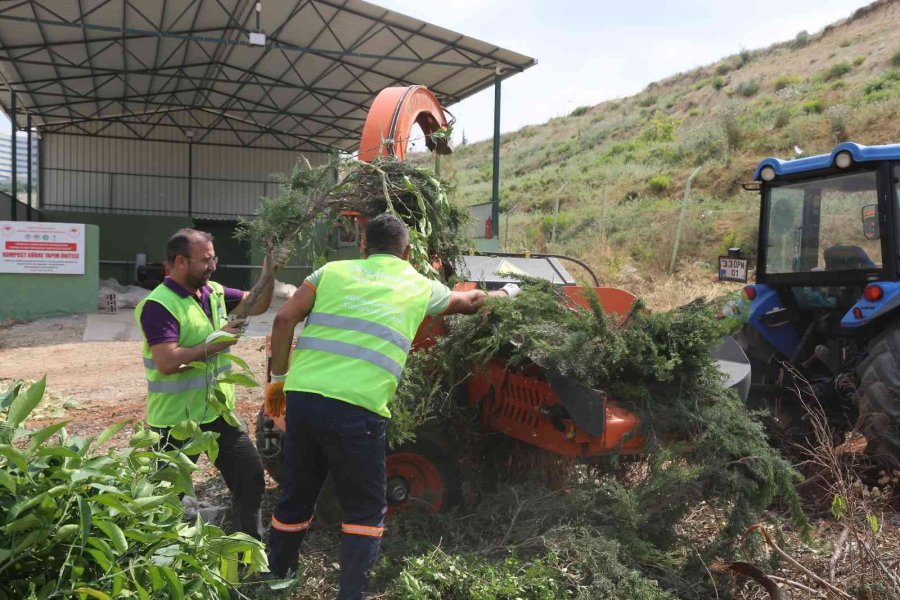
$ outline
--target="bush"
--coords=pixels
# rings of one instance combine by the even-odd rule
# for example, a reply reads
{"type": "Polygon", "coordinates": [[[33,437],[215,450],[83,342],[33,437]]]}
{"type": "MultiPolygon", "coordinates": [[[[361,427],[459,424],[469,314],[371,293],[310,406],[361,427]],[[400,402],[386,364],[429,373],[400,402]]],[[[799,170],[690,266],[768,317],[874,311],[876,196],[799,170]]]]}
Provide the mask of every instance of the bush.
{"type": "Polygon", "coordinates": [[[892,56],[891,61],[891,65],[895,67],[900,67],[900,50],[899,50],[892,56]]]}
{"type": "Polygon", "coordinates": [[[853,67],[857,67],[861,65],[865,62],[866,58],[865,56],[858,56],[854,58],[853,63],[853,67]]]}
{"type": "Polygon", "coordinates": [[[672,183],[672,180],[671,176],[663,174],[659,174],[650,178],[647,183],[647,186],[650,191],[658,194],[663,193],[669,189],[672,183]]]}
{"type": "Polygon", "coordinates": [[[774,111],[775,118],[774,125],[775,129],[780,129],[788,125],[792,116],[792,111],[790,106],[782,105],[774,111]]]}
{"type": "Polygon", "coordinates": [[[716,71],[715,69],[715,74],[720,76],[725,75],[732,70],[732,66],[727,62],[723,62],[717,66],[716,71]]]}
{"type": "Polygon", "coordinates": [[[655,105],[658,99],[656,95],[649,94],[639,98],[638,103],[639,107],[647,108],[655,105]]]}
{"type": "Polygon", "coordinates": [[[719,76],[712,78],[711,83],[714,89],[719,90],[725,87],[726,83],[725,79],[719,76]]]}
{"type": "Polygon", "coordinates": [[[746,97],[751,97],[757,94],[760,88],[759,80],[750,80],[739,83],[736,88],[736,92],[741,96],[746,97]]]}
{"type": "Polygon", "coordinates": [[[579,106],[573,110],[570,114],[571,117],[577,117],[581,116],[585,114],[590,110],[591,106],[579,106]]]}
{"type": "Polygon", "coordinates": [[[811,37],[806,30],[801,30],[795,37],[790,44],[791,49],[799,49],[807,46],[811,41],[811,37]]]}
{"type": "Polygon", "coordinates": [[[749,50],[745,48],[741,48],[739,55],[739,67],[743,67],[751,61],[753,57],[753,53],[749,50]]]}
{"type": "Polygon", "coordinates": [[[725,107],[720,116],[722,128],[724,132],[728,149],[733,150],[738,148],[743,138],[743,132],[740,124],[738,120],[738,116],[739,108],[733,102],[725,107]]]}
{"type": "Polygon", "coordinates": [[[846,74],[851,71],[853,67],[849,63],[837,63],[825,70],[821,72],[816,76],[816,80],[819,81],[826,82],[841,78],[846,74]]]}
{"type": "Polygon", "coordinates": [[[775,79],[773,86],[775,92],[779,91],[786,88],[800,83],[801,79],[800,77],[793,75],[782,75],[775,79]]]}
{"type": "Polygon", "coordinates": [[[875,81],[865,85],[863,97],[866,103],[887,99],[893,96],[896,88],[900,87],[900,70],[891,70],[875,81]]]}
{"type": "Polygon", "coordinates": [[[680,124],[680,120],[674,117],[658,112],[652,117],[647,125],[641,133],[641,139],[653,142],[669,142],[674,140],[675,132],[680,124]]]}
{"type": "Polygon", "coordinates": [[[825,111],[825,106],[823,100],[819,99],[814,99],[803,103],[801,106],[801,110],[806,114],[820,114],[825,111]]]}

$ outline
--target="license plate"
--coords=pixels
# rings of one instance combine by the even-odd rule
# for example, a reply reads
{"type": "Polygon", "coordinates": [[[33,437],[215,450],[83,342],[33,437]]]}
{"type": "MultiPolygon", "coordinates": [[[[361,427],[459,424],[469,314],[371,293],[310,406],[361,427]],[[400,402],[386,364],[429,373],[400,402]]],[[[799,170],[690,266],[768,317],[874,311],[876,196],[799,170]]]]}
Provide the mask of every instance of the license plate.
{"type": "Polygon", "coordinates": [[[748,260],[744,259],[724,257],[719,257],[719,280],[724,281],[747,282],[747,274],[748,260]]]}

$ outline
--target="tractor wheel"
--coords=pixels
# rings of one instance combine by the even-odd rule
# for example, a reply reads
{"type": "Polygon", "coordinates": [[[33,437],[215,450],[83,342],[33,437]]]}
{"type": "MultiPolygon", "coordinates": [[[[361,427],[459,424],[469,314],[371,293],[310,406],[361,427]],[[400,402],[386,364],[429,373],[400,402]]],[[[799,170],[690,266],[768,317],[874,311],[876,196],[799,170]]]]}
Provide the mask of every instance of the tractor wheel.
{"type": "Polygon", "coordinates": [[[860,388],[858,394],[858,401],[860,429],[868,441],[868,451],[878,459],[896,467],[900,467],[900,324],[896,324],[887,331],[873,339],[869,345],[869,355],[859,366],[860,388]]]}
{"type": "Polygon", "coordinates": [[[284,432],[278,429],[264,413],[264,407],[261,407],[257,417],[255,432],[257,450],[264,468],[276,483],[281,483],[283,460],[281,446],[281,439],[284,432]]]}
{"type": "Polygon", "coordinates": [[[386,460],[388,511],[390,515],[409,510],[421,509],[430,512],[440,512],[458,504],[461,496],[461,482],[458,468],[440,447],[420,437],[416,442],[403,445],[393,451],[389,451],[386,460]]]}

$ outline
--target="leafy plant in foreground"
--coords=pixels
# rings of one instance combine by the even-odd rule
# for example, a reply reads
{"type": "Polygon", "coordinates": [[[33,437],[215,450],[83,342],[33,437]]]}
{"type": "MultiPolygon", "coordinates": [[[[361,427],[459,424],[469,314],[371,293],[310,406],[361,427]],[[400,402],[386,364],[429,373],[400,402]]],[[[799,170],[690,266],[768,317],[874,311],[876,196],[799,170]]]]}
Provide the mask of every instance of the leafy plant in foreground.
{"type": "MultiPolygon", "coordinates": [[[[267,570],[267,560],[261,543],[243,534],[225,535],[220,528],[199,521],[185,524],[179,493],[191,493],[190,473],[197,467],[184,452],[161,452],[154,450],[160,435],[136,424],[127,448],[97,451],[127,425],[116,424],[95,437],[83,439],[67,435],[64,422],[30,432],[21,427],[44,393],[45,380],[26,388],[17,383],[0,395],[0,470],[0,600],[90,597],[100,599],[132,597],[141,599],[224,598],[236,589],[241,569],[247,574],[267,570]]],[[[193,454],[208,450],[214,438],[189,438],[196,425],[188,423],[181,428],[189,442],[184,450],[193,454]]]]}

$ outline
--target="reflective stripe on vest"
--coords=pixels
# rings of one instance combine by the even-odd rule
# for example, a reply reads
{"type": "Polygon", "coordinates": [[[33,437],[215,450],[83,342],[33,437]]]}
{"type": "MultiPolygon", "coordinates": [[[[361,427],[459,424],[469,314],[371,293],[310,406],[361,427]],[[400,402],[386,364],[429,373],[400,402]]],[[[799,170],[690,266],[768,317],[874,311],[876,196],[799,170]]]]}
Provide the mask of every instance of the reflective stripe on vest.
{"type": "Polygon", "coordinates": [[[333,340],[327,340],[300,336],[294,348],[323,351],[347,357],[366,361],[394,375],[398,382],[402,376],[403,365],[376,351],[352,344],[333,340]]]}
{"type": "Polygon", "coordinates": [[[407,262],[394,256],[377,255],[366,259],[331,262],[323,267],[316,291],[315,304],[297,341],[284,389],[288,391],[312,392],[360,406],[384,417],[391,417],[387,407],[399,384],[413,338],[425,315],[432,290],[431,282],[419,273],[407,262]]]}

